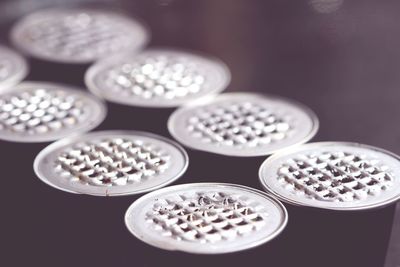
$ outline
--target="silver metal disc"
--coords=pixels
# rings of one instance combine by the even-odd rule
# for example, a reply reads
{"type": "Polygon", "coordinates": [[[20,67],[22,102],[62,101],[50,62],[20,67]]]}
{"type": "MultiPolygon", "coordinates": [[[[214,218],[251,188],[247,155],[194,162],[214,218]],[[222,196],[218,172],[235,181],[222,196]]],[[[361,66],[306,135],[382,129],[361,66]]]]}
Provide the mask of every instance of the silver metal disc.
{"type": "Polygon", "coordinates": [[[110,196],[136,194],[153,190],[166,185],[176,180],[186,171],[188,164],[188,156],[181,146],[163,137],[148,133],[132,131],[100,131],[64,139],[50,145],[40,152],[34,161],[34,168],[37,175],[44,182],[58,189],[69,192],[101,196],[110,196]]]}
{"type": "Polygon", "coordinates": [[[16,84],[22,80],[27,75],[28,71],[28,65],[25,59],[21,56],[15,52],[3,46],[0,46],[0,90],[6,89],[16,84]]]}
{"type": "Polygon", "coordinates": [[[18,22],[12,29],[11,34],[11,38],[15,45],[25,52],[33,56],[46,60],[67,63],[87,63],[104,57],[114,53],[119,53],[125,51],[135,51],[143,47],[148,42],[148,34],[145,28],[138,22],[128,17],[123,16],[113,12],[89,9],[65,8],[55,8],[38,11],[27,16],[18,22]]]}
{"type": "Polygon", "coordinates": [[[4,93],[0,94],[0,139],[9,141],[22,142],[44,142],[59,139],[71,135],[88,131],[94,128],[102,122],[106,114],[106,107],[102,101],[91,95],[83,91],[69,86],[42,82],[24,82],[11,88],[4,93]]]}
{"type": "Polygon", "coordinates": [[[271,154],[278,150],[289,146],[306,142],[315,135],[318,128],[318,119],[312,111],[303,105],[285,99],[250,93],[226,93],[213,98],[188,105],[179,109],[172,114],[168,122],[169,131],[178,141],[189,147],[214,153],[235,156],[258,156],[271,154]]]}
{"type": "Polygon", "coordinates": [[[168,187],[148,194],[140,198],[131,205],[125,214],[125,222],[130,232],[141,240],[151,245],[168,250],[178,250],[192,253],[213,254],[225,253],[243,250],[258,246],[274,238],[285,228],[288,218],[286,210],[280,202],[260,191],[240,185],[215,183],[200,183],[196,184],[185,184],[168,187]]]}
{"type": "Polygon", "coordinates": [[[192,100],[209,95],[218,93],[226,88],[230,80],[230,73],[225,64],[218,60],[191,53],[167,49],[149,49],[136,54],[114,56],[103,60],[95,64],[87,71],[85,79],[87,87],[94,93],[110,101],[135,106],[158,107],[168,107],[177,106],[192,100]]]}
{"type": "Polygon", "coordinates": [[[282,200],[292,204],[328,209],[343,210],[354,210],[369,209],[390,204],[400,198],[400,164],[399,157],[387,151],[375,147],[353,143],[331,142],[320,142],[307,144],[284,150],[268,158],[262,165],[259,172],[261,182],[266,190],[282,200]]]}

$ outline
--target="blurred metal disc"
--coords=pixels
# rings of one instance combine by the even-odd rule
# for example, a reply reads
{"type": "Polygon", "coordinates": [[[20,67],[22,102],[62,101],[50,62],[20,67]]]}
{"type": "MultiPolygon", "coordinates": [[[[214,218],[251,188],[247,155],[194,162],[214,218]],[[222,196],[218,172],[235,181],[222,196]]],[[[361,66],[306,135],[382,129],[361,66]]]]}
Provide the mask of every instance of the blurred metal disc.
{"type": "Polygon", "coordinates": [[[59,139],[71,135],[88,131],[99,125],[105,117],[106,113],[106,107],[102,101],[91,95],[81,90],[65,85],[41,82],[24,82],[11,88],[4,93],[0,94],[0,139],[18,142],[44,142],[59,139]]]}
{"type": "Polygon", "coordinates": [[[143,47],[148,42],[148,33],[142,24],[132,19],[113,12],[89,9],[67,8],[56,8],[37,11],[21,19],[12,29],[11,34],[11,38],[15,45],[26,53],[33,56],[46,60],[64,63],[88,63],[104,57],[114,53],[120,53],[126,51],[135,51],[143,47]]]}
{"type": "Polygon", "coordinates": [[[103,60],[95,64],[87,71],[85,79],[87,87],[94,93],[104,98],[113,102],[136,106],[155,107],[169,107],[181,105],[195,99],[218,93],[225,89],[230,80],[230,73],[225,64],[218,60],[197,54],[167,49],[149,49],[136,54],[131,54],[111,57],[103,60]]]}
{"type": "Polygon", "coordinates": [[[3,46],[0,46],[0,90],[6,89],[18,83],[25,78],[28,72],[29,67],[26,61],[23,57],[12,50],[3,46]]]}

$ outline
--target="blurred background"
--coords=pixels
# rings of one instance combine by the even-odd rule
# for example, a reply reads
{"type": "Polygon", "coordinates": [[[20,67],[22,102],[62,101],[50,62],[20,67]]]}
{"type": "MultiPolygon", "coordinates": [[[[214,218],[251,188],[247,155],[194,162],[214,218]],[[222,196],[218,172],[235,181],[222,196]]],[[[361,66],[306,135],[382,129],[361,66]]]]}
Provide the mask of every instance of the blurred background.
{"type": "MultiPolygon", "coordinates": [[[[400,155],[400,124],[397,120],[400,116],[400,1],[380,0],[299,0],[295,1],[283,0],[120,0],[0,0],[0,41],[9,45],[8,35],[11,25],[21,17],[43,8],[76,6],[111,9],[143,21],[149,28],[151,35],[150,47],[168,47],[195,50],[218,57],[228,65],[232,74],[232,81],[226,91],[254,91],[291,98],[304,103],[315,111],[320,120],[320,131],[312,141],[351,141],[382,147],[400,155]]],[[[400,267],[400,218],[395,219],[395,205],[374,211],[342,213],[312,210],[289,206],[289,225],[281,235],[271,242],[252,250],[226,255],[203,256],[164,251],[149,246],[132,237],[124,227],[123,214],[136,196],[105,198],[73,195],[55,190],[36,179],[32,169],[33,158],[46,144],[19,144],[0,141],[0,159],[2,172],[1,217],[1,241],[3,266],[39,265],[72,266],[216,266],[220,265],[239,266],[375,266],[400,267]]],[[[258,179],[258,167],[265,158],[232,158],[188,149],[190,160],[189,171],[176,183],[203,182],[211,181],[237,183],[261,189],[258,179]]],[[[170,137],[165,123],[173,109],[150,109],[129,107],[108,103],[109,111],[108,117],[97,129],[129,129],[149,131],[170,137]]],[[[66,65],[29,58],[31,70],[27,80],[59,82],[84,87],[83,77],[88,65],[66,65]]]]}

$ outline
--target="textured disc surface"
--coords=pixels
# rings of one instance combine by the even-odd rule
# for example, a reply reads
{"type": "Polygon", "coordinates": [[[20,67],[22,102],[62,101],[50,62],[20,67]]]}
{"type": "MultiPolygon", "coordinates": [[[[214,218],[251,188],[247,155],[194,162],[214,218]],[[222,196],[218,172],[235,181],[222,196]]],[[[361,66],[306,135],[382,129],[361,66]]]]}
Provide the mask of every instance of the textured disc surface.
{"type": "Polygon", "coordinates": [[[232,252],[246,249],[260,245],[276,237],[284,228],[287,222],[287,213],[284,207],[280,202],[260,191],[239,185],[211,183],[202,183],[198,184],[186,184],[168,187],[148,194],[135,201],[126,212],[125,221],[130,232],[138,238],[151,245],[168,250],[178,250],[193,253],[215,254],[232,252]]]}
{"type": "Polygon", "coordinates": [[[329,142],[321,142],[302,145],[279,152],[266,160],[262,165],[259,172],[261,182],[266,190],[282,200],[292,204],[339,210],[357,210],[373,208],[389,204],[400,198],[400,164],[399,157],[387,151],[374,147],[353,143],[329,142]]]}
{"type": "Polygon", "coordinates": [[[19,142],[42,142],[54,140],[74,134],[88,131],[99,125],[105,117],[106,113],[106,107],[102,101],[80,89],[76,89],[66,85],[56,84],[41,82],[24,82],[11,88],[4,93],[0,94],[0,139],[19,142]]]}
{"type": "Polygon", "coordinates": [[[87,63],[109,55],[113,53],[119,53],[125,51],[134,51],[139,49],[144,46],[148,39],[148,35],[146,29],[139,23],[133,19],[111,12],[98,10],[70,8],[72,9],[47,9],[39,11],[27,16],[18,22],[13,28],[11,32],[11,38],[17,47],[29,54],[42,59],[65,63],[87,63]]]}
{"type": "Polygon", "coordinates": [[[284,99],[257,94],[247,93],[226,93],[213,98],[180,108],[171,115],[168,124],[169,131],[178,141],[189,147],[214,153],[235,156],[258,156],[271,154],[278,150],[289,146],[306,142],[315,135],[318,128],[318,119],[312,111],[303,105],[284,99]]]}
{"type": "Polygon", "coordinates": [[[27,75],[28,71],[28,65],[24,58],[15,52],[3,46],[0,46],[0,91],[18,83],[27,75]]]}
{"type": "Polygon", "coordinates": [[[225,89],[230,80],[230,74],[228,68],[221,61],[192,53],[166,49],[151,49],[135,54],[111,57],[94,64],[88,71],[85,78],[88,88],[94,93],[114,102],[137,106],[162,107],[168,107],[180,105],[189,101],[203,97],[211,94],[215,94],[225,89]]]}
{"type": "Polygon", "coordinates": [[[100,131],[61,140],[50,145],[40,152],[34,161],[34,168],[37,175],[44,182],[58,189],[69,192],[103,196],[108,196],[136,194],[156,189],[172,182],[180,177],[185,171],[188,165],[188,156],[181,146],[163,137],[148,133],[131,131],[100,131]]]}

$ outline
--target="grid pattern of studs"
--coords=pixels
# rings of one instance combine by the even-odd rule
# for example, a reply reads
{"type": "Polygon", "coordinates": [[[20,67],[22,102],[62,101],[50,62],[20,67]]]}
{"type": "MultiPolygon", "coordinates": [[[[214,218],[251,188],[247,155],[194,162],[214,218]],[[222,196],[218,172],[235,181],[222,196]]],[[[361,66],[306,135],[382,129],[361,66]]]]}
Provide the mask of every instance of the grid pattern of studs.
{"type": "Polygon", "coordinates": [[[56,169],[73,182],[96,186],[121,186],[136,183],[152,177],[164,171],[169,165],[169,156],[164,152],[157,148],[138,140],[133,141],[120,138],[110,138],[77,144],[73,147],[62,152],[57,158],[56,169]]]}
{"type": "Polygon", "coordinates": [[[35,90],[27,90],[11,94],[6,94],[0,97],[0,130],[14,132],[22,132],[29,135],[42,134],[57,131],[65,128],[72,127],[80,123],[88,116],[85,107],[85,101],[77,95],[69,94],[60,90],[55,90],[37,89],[35,90]]]}
{"type": "Polygon", "coordinates": [[[365,199],[371,196],[375,196],[391,187],[393,183],[393,178],[388,171],[386,166],[379,164],[378,160],[370,160],[366,156],[353,154],[344,152],[324,152],[324,153],[308,155],[302,155],[290,160],[278,169],[279,180],[285,187],[290,188],[292,192],[303,195],[309,198],[324,201],[333,201],[346,202],[365,199]]]}
{"type": "Polygon", "coordinates": [[[188,119],[188,129],[194,137],[201,138],[203,142],[210,143],[215,143],[233,146],[243,146],[254,147],[269,144],[286,138],[291,128],[287,120],[276,115],[264,107],[250,102],[237,103],[230,102],[199,109],[196,114],[188,119]]]}
{"type": "Polygon", "coordinates": [[[25,34],[29,39],[32,46],[54,56],[59,55],[63,57],[73,57],[87,59],[97,58],[100,56],[106,55],[112,52],[118,52],[120,49],[128,47],[132,41],[132,34],[131,25],[126,24],[121,21],[113,19],[113,17],[106,14],[87,12],[71,12],[68,14],[64,13],[60,14],[56,12],[55,14],[46,14],[48,17],[36,21],[32,20],[29,25],[26,25],[25,34]]]}
{"type": "Polygon", "coordinates": [[[105,82],[108,88],[134,96],[149,99],[156,97],[171,99],[181,98],[191,94],[196,94],[201,90],[206,80],[205,69],[198,64],[183,56],[171,56],[156,55],[139,58],[133,62],[115,66],[107,70],[105,82]]]}
{"type": "Polygon", "coordinates": [[[221,192],[198,192],[190,194],[179,194],[179,200],[170,198],[160,199],[154,204],[153,209],[146,214],[146,221],[153,226],[164,235],[169,236],[177,240],[204,243],[211,243],[223,240],[232,240],[256,231],[265,224],[265,215],[263,216],[256,211],[259,204],[247,198],[241,197],[237,195],[231,195],[221,192]]]}

